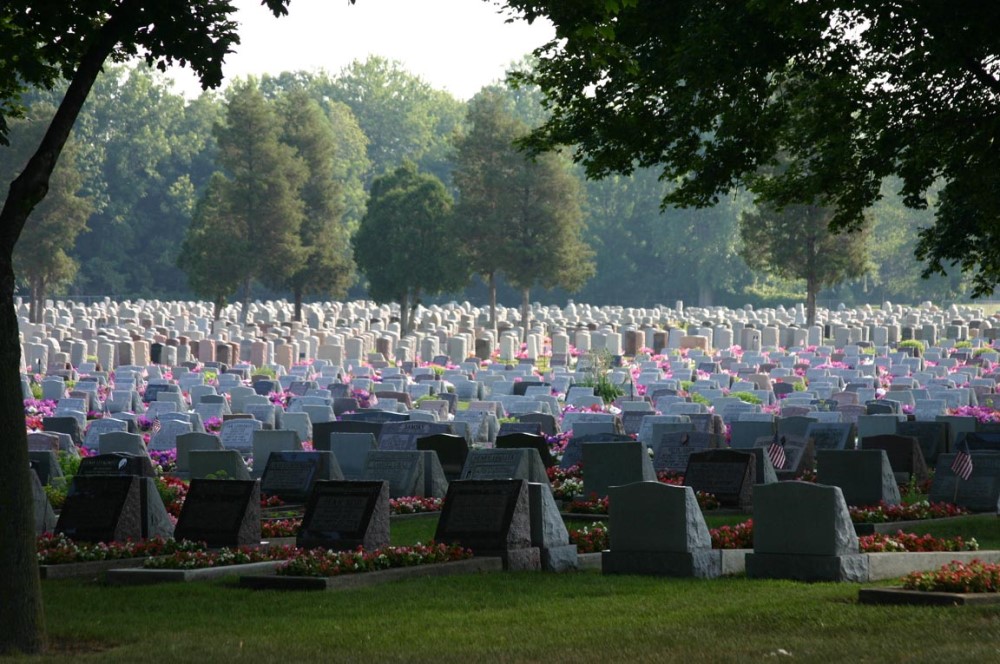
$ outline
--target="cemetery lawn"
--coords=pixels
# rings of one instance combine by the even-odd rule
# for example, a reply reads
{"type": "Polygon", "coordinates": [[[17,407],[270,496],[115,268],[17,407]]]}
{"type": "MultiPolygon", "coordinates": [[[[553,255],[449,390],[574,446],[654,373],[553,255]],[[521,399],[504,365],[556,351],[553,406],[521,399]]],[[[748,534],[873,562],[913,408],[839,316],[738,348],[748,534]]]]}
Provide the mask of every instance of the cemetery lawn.
{"type": "Polygon", "coordinates": [[[686,580],[603,575],[589,572],[566,575],[515,573],[409,580],[365,589],[336,592],[257,592],[239,589],[230,581],[121,588],[74,580],[42,582],[53,653],[31,661],[51,662],[74,661],[85,653],[87,662],[184,661],[292,662],[297,661],[528,661],[551,662],[610,661],[755,661],[786,651],[798,661],[996,661],[1000,654],[1000,613],[988,607],[882,607],[857,605],[858,585],[736,579],[686,580]]]}
{"type": "MultiPolygon", "coordinates": [[[[275,661],[523,661],[564,662],[629,660],[711,662],[783,657],[781,649],[799,661],[994,661],[1000,658],[1000,613],[989,607],[886,607],[857,605],[858,585],[729,579],[707,581],[604,575],[592,571],[563,575],[516,573],[415,579],[364,589],[335,592],[257,592],[236,588],[234,578],[212,582],[115,588],[81,580],[42,581],[52,646],[50,655],[29,661],[70,662],[84,655],[87,662],[180,661],[275,661]]],[[[919,531],[978,538],[984,548],[1000,548],[1000,518],[986,514],[959,526],[925,524],[919,531]]],[[[393,520],[393,544],[427,542],[433,535],[437,518],[393,520]]],[[[707,518],[712,527],[735,521],[728,515],[707,518]]]]}

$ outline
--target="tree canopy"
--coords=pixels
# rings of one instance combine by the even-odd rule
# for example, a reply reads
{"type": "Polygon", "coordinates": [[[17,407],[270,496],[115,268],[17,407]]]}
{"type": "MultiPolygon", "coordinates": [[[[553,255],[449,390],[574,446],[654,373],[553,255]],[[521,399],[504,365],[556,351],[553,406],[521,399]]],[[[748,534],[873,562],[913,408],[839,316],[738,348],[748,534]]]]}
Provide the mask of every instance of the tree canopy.
{"type": "Polygon", "coordinates": [[[543,89],[551,118],[525,141],[537,151],[568,144],[592,178],[657,165],[665,178],[679,184],[665,196],[664,203],[703,206],[715,205],[720,194],[746,182],[760,198],[778,206],[815,202],[834,211],[830,224],[838,230],[861,227],[866,209],[880,199],[882,182],[890,175],[899,176],[901,197],[910,208],[926,207],[928,191],[939,180],[941,187],[933,226],[921,230],[916,255],[926,261],[925,274],[944,271],[952,264],[973,275],[974,295],[988,295],[1000,281],[1000,202],[994,194],[1000,184],[1000,148],[994,139],[1000,90],[1000,36],[993,28],[1000,19],[1000,4],[986,3],[861,2],[857,0],[721,2],[694,0],[610,0],[606,2],[568,3],[551,0],[507,0],[507,7],[529,20],[548,18],[556,27],[555,39],[537,51],[537,68],[520,76],[543,89]],[[773,172],[780,157],[788,166],[773,172]]]}

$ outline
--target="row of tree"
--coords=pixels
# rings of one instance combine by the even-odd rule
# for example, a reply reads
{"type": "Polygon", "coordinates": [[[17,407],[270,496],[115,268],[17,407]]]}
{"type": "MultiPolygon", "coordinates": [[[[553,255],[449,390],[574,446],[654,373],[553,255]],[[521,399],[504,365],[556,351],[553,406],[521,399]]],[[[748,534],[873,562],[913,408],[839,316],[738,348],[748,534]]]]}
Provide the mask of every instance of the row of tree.
{"type": "MultiPolygon", "coordinates": [[[[911,259],[919,229],[933,221],[930,212],[907,210],[891,191],[868,212],[861,236],[829,236],[821,213],[803,236],[797,213],[763,242],[761,215],[747,194],[732,193],[710,209],[661,208],[661,201],[677,187],[648,167],[590,182],[562,156],[552,152],[529,161],[510,144],[546,119],[537,90],[493,85],[463,104],[381,57],[354,63],[338,75],[299,72],[234,83],[224,96],[207,93],[189,102],[171,91],[169,82],[144,67],[112,68],[99,78],[54,179],[46,205],[35,212],[31,240],[18,245],[18,274],[25,296],[38,303],[48,294],[178,297],[196,294],[222,304],[233,296],[283,295],[296,299],[348,295],[404,299],[400,284],[387,290],[378,284],[418,273],[398,248],[393,258],[361,259],[365,242],[353,245],[377,177],[392,177],[405,159],[420,173],[436,177],[453,202],[447,240],[433,243],[434,278],[414,281],[405,299],[411,305],[438,295],[484,302],[525,301],[533,287],[547,290],[545,297],[563,299],[576,289],[578,300],[644,306],[681,299],[702,304],[777,303],[818,296],[846,301],[946,299],[960,296],[967,288],[960,275],[920,280],[920,265],[911,259]],[[805,254],[810,234],[823,242],[805,254]]],[[[7,182],[23,163],[51,114],[58,95],[37,91],[30,95],[30,117],[14,121],[13,146],[0,153],[0,173],[7,182]]],[[[381,251],[390,254],[384,233],[381,251]]]]}

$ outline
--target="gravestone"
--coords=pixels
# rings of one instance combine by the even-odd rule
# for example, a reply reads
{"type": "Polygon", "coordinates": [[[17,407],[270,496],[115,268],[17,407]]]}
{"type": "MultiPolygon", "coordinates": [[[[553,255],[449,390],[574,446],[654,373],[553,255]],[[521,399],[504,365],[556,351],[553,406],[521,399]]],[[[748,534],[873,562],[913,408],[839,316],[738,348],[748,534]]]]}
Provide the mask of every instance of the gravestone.
{"type": "Polygon", "coordinates": [[[435,453],[447,480],[454,480],[460,477],[469,453],[469,447],[465,438],[461,436],[450,434],[436,434],[418,438],[416,442],[418,451],[430,451],[435,453]]]}
{"type": "Polygon", "coordinates": [[[83,437],[81,423],[74,417],[43,417],[42,422],[42,428],[44,432],[59,433],[64,433],[70,435],[75,445],[80,446],[83,444],[83,437]]]}
{"type": "Polygon", "coordinates": [[[56,515],[48,498],[37,474],[32,470],[30,473],[30,479],[32,487],[33,519],[35,535],[40,535],[44,533],[51,532],[55,529],[57,521],[56,515]]]}
{"type": "Polygon", "coordinates": [[[336,433],[331,435],[326,447],[316,447],[314,442],[314,448],[318,450],[328,449],[334,454],[345,480],[358,480],[362,478],[368,453],[377,449],[375,438],[371,433],[336,433]]]}
{"type": "Polygon", "coordinates": [[[537,450],[543,464],[547,468],[554,466],[556,462],[551,453],[551,451],[545,436],[523,433],[515,433],[498,436],[495,445],[496,449],[531,448],[537,450]]]}
{"type": "Polygon", "coordinates": [[[335,480],[342,480],[343,476],[332,453],[321,451],[273,451],[269,456],[261,478],[260,489],[263,494],[278,497],[285,502],[296,503],[303,503],[309,498],[314,484],[318,481],[335,480]]]}
{"type": "Polygon", "coordinates": [[[160,430],[151,436],[148,448],[154,450],[170,450],[176,448],[176,438],[180,435],[194,431],[192,425],[189,421],[182,421],[167,419],[160,419],[160,430]]]}
{"type": "Polygon", "coordinates": [[[452,434],[453,430],[450,424],[412,421],[404,422],[388,422],[383,425],[378,441],[378,449],[384,451],[415,451],[417,447],[416,442],[418,438],[439,434],[452,434]]]}
{"type": "Polygon", "coordinates": [[[195,451],[219,451],[223,450],[221,442],[217,436],[210,434],[193,432],[177,436],[176,442],[176,467],[175,474],[186,479],[190,474],[190,452],[195,451]]]}
{"type": "Polygon", "coordinates": [[[652,464],[656,472],[667,471],[681,473],[687,468],[689,456],[693,453],[705,451],[719,447],[718,437],[711,434],[699,432],[678,432],[676,433],[664,433],[656,450],[652,464]]]}
{"type": "MultiPolygon", "coordinates": [[[[302,446],[297,433],[289,430],[271,430],[261,429],[253,432],[252,448],[253,466],[252,477],[257,478],[261,477],[267,465],[270,455],[275,452],[294,451],[302,450],[302,446]]],[[[268,492],[262,486],[262,490],[266,495],[268,492]]],[[[338,479],[329,477],[324,479],[338,479]]]]}
{"type": "Polygon", "coordinates": [[[689,454],[687,466],[684,472],[684,484],[696,491],[700,491],[714,495],[721,506],[745,509],[752,505],[752,492],[756,474],[755,461],[753,453],[719,449],[689,454]]]}
{"type": "Polygon", "coordinates": [[[75,476],[56,524],[56,532],[64,534],[74,540],[90,542],[108,542],[140,539],[142,534],[142,513],[140,496],[139,479],[133,476],[75,476]]]}
{"type": "Polygon", "coordinates": [[[759,438],[755,444],[755,448],[761,448],[765,454],[772,443],[776,442],[782,446],[785,452],[786,462],[783,468],[774,467],[779,480],[789,480],[801,476],[804,472],[811,471],[815,464],[815,448],[812,440],[804,437],[789,435],[777,435],[770,438],[759,438]]]}
{"type": "Polygon", "coordinates": [[[548,436],[554,436],[559,430],[555,416],[545,413],[529,413],[517,416],[518,421],[524,423],[537,423],[541,426],[542,434],[548,436]]]}
{"type": "Polygon", "coordinates": [[[973,472],[967,481],[957,477],[951,467],[956,455],[952,453],[940,455],[929,496],[930,502],[950,502],[977,512],[1000,512],[1000,453],[971,451],[973,466],[973,472]]]}
{"type": "Polygon", "coordinates": [[[592,442],[634,442],[633,437],[620,434],[600,434],[592,436],[574,437],[568,440],[563,451],[563,455],[559,463],[560,468],[566,469],[578,464],[581,464],[583,460],[583,445],[592,442]]]}
{"type": "Polygon", "coordinates": [[[368,422],[383,424],[397,422],[409,421],[409,416],[404,414],[380,410],[362,410],[352,413],[346,413],[340,416],[341,421],[368,422]]]}
{"type": "Polygon", "coordinates": [[[637,574],[707,578],[718,577],[721,573],[721,554],[711,550],[711,537],[693,490],[689,487],[672,486],[653,481],[644,481],[612,488],[610,498],[610,550],[602,552],[602,572],[606,574],[637,574]]]}
{"type": "Polygon", "coordinates": [[[163,537],[167,538],[172,537],[174,528],[156,484],[156,473],[148,456],[138,456],[116,453],[117,454],[98,455],[82,459],[76,476],[134,476],[139,478],[139,485],[141,512],[141,538],[163,537]]]}
{"type": "Polygon", "coordinates": [[[747,578],[772,578],[808,581],[868,581],[868,555],[859,553],[859,542],[840,488],[804,482],[791,481],[756,487],[754,498],[754,552],[745,556],[747,578]]]}
{"type": "Polygon", "coordinates": [[[883,449],[842,451],[836,450],[817,450],[817,483],[840,487],[845,501],[849,506],[865,506],[876,505],[881,501],[892,505],[899,504],[901,499],[898,485],[896,481],[887,455],[883,449]]]}
{"type": "Polygon", "coordinates": [[[940,421],[909,421],[896,423],[896,435],[917,438],[927,466],[932,468],[936,467],[938,457],[948,451],[948,423],[940,421]]]}
{"type": "Polygon", "coordinates": [[[551,487],[548,483],[532,483],[528,482],[531,524],[531,545],[539,549],[542,570],[556,572],[572,571],[579,568],[579,559],[576,545],[570,544],[568,532],[553,495],[551,487]]]}
{"type": "Polygon", "coordinates": [[[369,551],[390,545],[390,528],[389,489],[387,481],[317,481],[307,503],[302,523],[296,538],[296,546],[303,548],[320,547],[333,550],[352,550],[360,546],[369,551]]]}
{"type": "Polygon", "coordinates": [[[211,475],[218,479],[251,480],[250,474],[242,455],[236,450],[191,450],[189,454],[190,474],[193,479],[207,479],[211,475]]]}
{"type": "Polygon", "coordinates": [[[500,424],[497,439],[506,435],[521,433],[535,435],[541,435],[542,430],[540,422],[504,422],[500,424]]]}
{"type": "Polygon", "coordinates": [[[776,431],[776,426],[774,421],[754,421],[738,420],[731,423],[731,439],[730,444],[733,449],[746,449],[753,448],[756,440],[762,437],[772,437],[776,431]]]}
{"type": "Polygon", "coordinates": [[[838,450],[853,449],[856,433],[854,425],[849,423],[830,423],[814,422],[807,427],[806,437],[812,440],[817,453],[822,450],[838,450]]]}
{"type": "Polygon", "coordinates": [[[417,451],[394,451],[376,450],[368,453],[362,475],[364,481],[384,480],[389,483],[390,498],[408,497],[413,496],[422,498],[425,494],[425,481],[424,474],[425,468],[424,453],[417,451]]]}
{"type": "Polygon", "coordinates": [[[928,478],[928,472],[918,440],[914,437],[894,435],[880,435],[861,439],[861,449],[880,449],[885,450],[898,483],[905,484],[913,478],[920,482],[928,478]]]}
{"type": "MultiPolygon", "coordinates": [[[[175,531],[175,538],[204,542],[211,547],[230,547],[259,544],[261,539],[260,484],[258,480],[215,480],[194,478],[191,482],[175,531]]],[[[211,454],[210,452],[196,452],[191,455],[211,454]]]]}
{"type": "Polygon", "coordinates": [[[219,434],[220,441],[225,449],[235,450],[245,455],[252,454],[254,432],[260,430],[264,427],[260,421],[253,419],[233,419],[224,421],[219,434]]]}
{"type": "Polygon", "coordinates": [[[629,442],[596,442],[583,444],[584,496],[607,496],[610,487],[646,481],[656,481],[656,475],[648,454],[645,444],[637,441],[629,442]]]}
{"type": "Polygon", "coordinates": [[[471,450],[461,473],[461,479],[466,480],[505,479],[521,479],[530,482],[549,484],[548,476],[536,449],[527,448],[515,448],[513,449],[487,449],[471,450]]]}
{"type": "Polygon", "coordinates": [[[52,484],[53,479],[60,478],[64,476],[59,462],[58,455],[51,450],[44,450],[42,451],[29,451],[29,461],[43,485],[52,484]]]}
{"type": "Polygon", "coordinates": [[[91,450],[96,450],[99,446],[99,436],[106,433],[127,431],[128,426],[125,421],[107,417],[91,420],[85,432],[83,445],[91,450]]]}
{"type": "Polygon", "coordinates": [[[100,434],[98,441],[98,454],[102,454],[122,453],[136,455],[147,455],[147,449],[142,436],[138,434],[119,432],[100,434]]]}
{"type": "Polygon", "coordinates": [[[473,550],[477,556],[500,556],[507,570],[539,570],[541,565],[539,549],[531,546],[530,501],[527,484],[524,480],[462,480],[451,483],[434,538],[437,542],[456,543],[473,550]]]}
{"type": "Polygon", "coordinates": [[[643,420],[648,416],[656,416],[652,411],[626,411],[622,413],[622,424],[623,430],[626,435],[638,435],[642,426],[643,420]]]}

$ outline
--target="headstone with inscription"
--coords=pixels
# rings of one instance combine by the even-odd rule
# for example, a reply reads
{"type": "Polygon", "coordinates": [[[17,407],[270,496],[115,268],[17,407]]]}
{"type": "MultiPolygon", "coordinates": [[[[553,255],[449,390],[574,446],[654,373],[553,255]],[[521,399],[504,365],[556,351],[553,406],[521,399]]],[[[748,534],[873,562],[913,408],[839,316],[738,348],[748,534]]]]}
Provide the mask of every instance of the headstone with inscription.
{"type": "Polygon", "coordinates": [[[684,475],[684,484],[696,491],[701,491],[715,496],[722,507],[747,508],[752,504],[752,491],[756,475],[755,461],[753,453],[719,449],[690,454],[684,475]]]}
{"type": "Polygon", "coordinates": [[[527,484],[524,480],[462,480],[451,482],[434,538],[437,542],[456,543],[473,550],[477,556],[500,556],[506,570],[539,570],[541,566],[539,549],[531,545],[530,499],[527,484]]]}
{"type": "Polygon", "coordinates": [[[664,433],[661,437],[659,445],[655,449],[655,453],[652,464],[656,472],[666,471],[679,473],[684,472],[688,464],[688,459],[691,454],[718,448],[720,442],[717,436],[705,432],[690,432],[664,433]]]}
{"type": "Polygon", "coordinates": [[[952,453],[940,455],[929,496],[930,502],[950,502],[977,512],[1000,512],[1000,452],[972,451],[973,470],[969,480],[963,480],[955,474],[951,468],[955,455],[952,453]]]}
{"type": "MultiPolygon", "coordinates": [[[[259,544],[261,537],[260,514],[260,483],[256,480],[214,480],[192,479],[175,531],[175,538],[202,541],[212,547],[229,547],[259,544]]],[[[211,454],[206,452],[192,454],[211,454]]]]}
{"type": "Polygon", "coordinates": [[[77,474],[84,477],[97,476],[134,476],[139,478],[139,483],[142,527],[141,534],[142,538],[159,537],[172,537],[174,528],[173,524],[160,495],[155,478],[156,473],[148,456],[138,456],[116,453],[105,455],[97,455],[82,459],[77,474]]]}
{"type": "Polygon", "coordinates": [[[416,442],[418,438],[437,434],[454,433],[450,424],[429,422],[411,421],[403,422],[389,422],[383,425],[378,440],[379,450],[388,451],[413,451],[417,449],[416,442]]]}
{"type": "Polygon", "coordinates": [[[319,547],[335,550],[351,550],[361,546],[367,551],[390,545],[389,487],[387,481],[317,481],[307,503],[302,523],[296,538],[296,545],[301,548],[312,548],[319,547]]]}
{"type": "Polygon", "coordinates": [[[939,421],[909,421],[896,423],[896,435],[912,437],[918,440],[926,465],[931,468],[936,467],[938,457],[948,451],[948,432],[949,426],[947,422],[939,421]]]}
{"type": "Polygon", "coordinates": [[[245,455],[252,454],[254,433],[264,427],[260,421],[253,419],[232,419],[224,422],[219,433],[220,440],[225,449],[235,450],[245,455]]]}
{"type": "Polygon", "coordinates": [[[261,493],[270,496],[276,496],[286,502],[301,503],[308,499],[315,482],[330,480],[343,480],[342,474],[333,453],[324,451],[279,451],[270,453],[262,473],[261,484],[261,493]]]}
{"type": "Polygon", "coordinates": [[[424,461],[424,453],[417,451],[392,451],[376,450],[368,453],[362,475],[364,481],[384,480],[389,483],[390,497],[394,498],[415,496],[421,497],[425,496],[424,461]]]}
{"type": "Polygon", "coordinates": [[[537,450],[543,464],[546,468],[554,466],[556,462],[552,455],[547,439],[544,436],[524,433],[516,433],[500,436],[499,435],[494,446],[499,449],[524,448],[531,448],[537,450]]]}
{"type": "Polygon", "coordinates": [[[855,426],[850,423],[830,423],[814,422],[807,427],[806,437],[812,439],[814,445],[817,452],[824,450],[838,450],[853,449],[856,435],[855,426]]]}
{"type": "Polygon", "coordinates": [[[447,480],[451,481],[460,477],[469,453],[469,447],[465,438],[461,436],[450,434],[437,434],[417,438],[417,450],[422,451],[429,451],[435,453],[447,480]]]}
{"type": "Polygon", "coordinates": [[[74,478],[56,525],[56,532],[64,534],[75,540],[90,542],[108,542],[140,539],[142,534],[142,514],[139,483],[139,478],[125,474],[125,476],[78,476],[74,478]]]}
{"type": "Polygon", "coordinates": [[[892,505],[899,504],[901,499],[898,485],[895,478],[887,455],[883,449],[867,450],[817,450],[817,483],[840,487],[847,504],[853,506],[865,506],[876,505],[882,502],[892,505]]]}
{"type": "Polygon", "coordinates": [[[462,480],[497,479],[523,479],[530,482],[548,484],[549,480],[537,450],[530,448],[514,448],[510,449],[483,449],[470,451],[461,475],[462,480]]]}
{"type": "Polygon", "coordinates": [[[861,441],[861,449],[880,449],[885,450],[898,483],[905,484],[912,478],[919,482],[924,480],[929,476],[918,439],[909,436],[891,435],[864,437],[861,441]]]}
{"type": "Polygon", "coordinates": [[[109,417],[105,417],[99,419],[91,420],[86,430],[84,437],[84,446],[91,450],[96,450],[99,446],[99,437],[101,434],[114,432],[123,432],[127,431],[128,426],[127,422],[109,417]]]}

